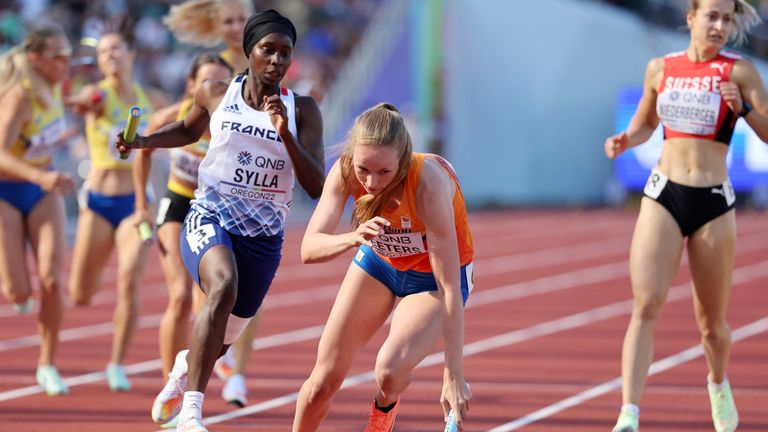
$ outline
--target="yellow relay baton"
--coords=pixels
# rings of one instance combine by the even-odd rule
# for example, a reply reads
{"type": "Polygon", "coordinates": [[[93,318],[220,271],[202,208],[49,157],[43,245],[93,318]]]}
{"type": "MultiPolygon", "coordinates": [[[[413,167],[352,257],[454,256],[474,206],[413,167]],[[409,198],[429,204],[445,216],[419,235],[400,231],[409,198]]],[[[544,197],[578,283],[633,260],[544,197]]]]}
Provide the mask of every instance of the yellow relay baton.
{"type": "MultiPolygon", "coordinates": [[[[123,138],[126,143],[131,144],[134,142],[137,130],[139,124],[139,120],[142,115],[142,111],[140,107],[136,106],[132,106],[129,110],[129,113],[124,131],[123,132],[123,138]]],[[[130,150],[124,152],[120,152],[120,158],[124,160],[128,158],[130,154],[130,150]]]]}
{"type": "MultiPolygon", "coordinates": [[[[132,106],[129,110],[126,126],[123,132],[123,138],[126,143],[131,144],[135,139],[140,119],[142,115],[142,111],[140,107],[136,106],[132,106]]],[[[147,222],[142,222],[138,227],[139,232],[141,239],[145,242],[150,242],[153,238],[153,231],[151,225],[147,222]]],[[[124,160],[128,158],[130,154],[130,150],[124,152],[120,152],[120,158],[124,160]]]]}

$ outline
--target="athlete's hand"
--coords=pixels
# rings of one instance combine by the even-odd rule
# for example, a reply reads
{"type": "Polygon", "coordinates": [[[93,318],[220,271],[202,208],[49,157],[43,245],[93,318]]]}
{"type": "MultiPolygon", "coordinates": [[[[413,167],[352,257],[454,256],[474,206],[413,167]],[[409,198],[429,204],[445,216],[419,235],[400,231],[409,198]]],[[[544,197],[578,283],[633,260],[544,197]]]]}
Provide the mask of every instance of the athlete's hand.
{"type": "Polygon", "coordinates": [[[147,138],[137,133],[132,143],[128,143],[124,140],[123,135],[124,130],[122,128],[116,136],[114,144],[118,152],[123,153],[127,153],[131,151],[131,149],[146,148],[147,138]]]}
{"type": "Polygon", "coordinates": [[[39,186],[47,192],[70,193],[75,190],[75,181],[67,174],[55,171],[47,171],[40,177],[39,186]]]}
{"type": "Polygon", "coordinates": [[[604,145],[604,150],[607,157],[614,159],[622,153],[628,148],[629,140],[625,130],[620,133],[607,138],[604,145]]]}
{"type": "Polygon", "coordinates": [[[444,372],[443,386],[440,401],[443,408],[444,418],[447,420],[451,408],[454,413],[454,417],[458,427],[459,431],[464,431],[463,421],[469,411],[472,394],[468,385],[462,377],[453,377],[447,367],[444,372]]]}
{"type": "Polygon", "coordinates": [[[272,95],[268,97],[264,95],[263,100],[264,110],[269,114],[270,119],[278,134],[281,135],[288,132],[288,118],[285,105],[283,103],[279,95],[272,95]]]}
{"type": "Polygon", "coordinates": [[[741,111],[743,107],[743,100],[739,88],[737,84],[729,81],[725,81],[720,83],[720,88],[719,88],[721,96],[726,104],[732,111],[738,115],[741,111]]]}
{"type": "Polygon", "coordinates": [[[145,222],[150,224],[150,226],[153,226],[152,216],[148,208],[136,208],[132,216],[131,222],[137,229],[141,224],[145,222]]]}
{"type": "Polygon", "coordinates": [[[384,232],[384,227],[388,226],[391,224],[387,219],[377,216],[369,220],[360,224],[354,232],[355,246],[364,245],[371,247],[371,239],[384,232]]]}

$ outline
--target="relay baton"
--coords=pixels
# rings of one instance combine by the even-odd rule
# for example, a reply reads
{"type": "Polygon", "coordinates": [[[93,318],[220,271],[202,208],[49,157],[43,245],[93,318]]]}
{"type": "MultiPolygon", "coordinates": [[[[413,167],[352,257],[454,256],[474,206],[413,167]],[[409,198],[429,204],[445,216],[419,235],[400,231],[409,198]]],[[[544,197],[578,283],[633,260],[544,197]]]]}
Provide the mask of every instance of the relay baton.
{"type": "Polygon", "coordinates": [[[146,221],[139,224],[138,228],[141,239],[146,243],[146,242],[150,242],[153,238],[153,231],[151,225],[147,222],[146,221]]]}
{"type": "Polygon", "coordinates": [[[459,432],[459,431],[455,418],[454,411],[451,409],[449,412],[448,419],[447,419],[445,427],[444,432],[459,432]]]}
{"type": "MultiPolygon", "coordinates": [[[[137,106],[132,106],[129,111],[129,112],[125,128],[123,132],[123,138],[126,143],[131,144],[135,139],[136,134],[142,112],[141,108],[137,106]]],[[[124,160],[128,158],[130,154],[130,150],[124,152],[120,152],[120,158],[124,160]]]]}

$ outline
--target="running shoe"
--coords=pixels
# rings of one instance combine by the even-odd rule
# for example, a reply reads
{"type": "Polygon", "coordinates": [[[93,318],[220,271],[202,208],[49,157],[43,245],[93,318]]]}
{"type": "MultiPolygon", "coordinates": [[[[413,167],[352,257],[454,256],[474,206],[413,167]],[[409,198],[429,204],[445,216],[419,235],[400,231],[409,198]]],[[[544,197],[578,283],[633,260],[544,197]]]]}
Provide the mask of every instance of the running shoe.
{"type": "Polygon", "coordinates": [[[187,366],[186,357],[189,350],[182,350],[177,354],[172,370],[169,374],[169,378],[161,391],[156,397],[153,403],[151,413],[152,420],[156,423],[160,424],[167,423],[179,414],[183,401],[183,396],[187,386],[187,366]]]}
{"type": "Polygon", "coordinates": [[[30,295],[27,300],[22,303],[13,303],[13,308],[18,314],[22,315],[26,315],[32,312],[34,308],[35,304],[34,298],[30,295]]]}
{"type": "Polygon", "coordinates": [[[234,374],[227,379],[222,389],[222,398],[227,402],[238,407],[242,408],[247,405],[247,390],[245,378],[242,374],[234,374]]]}
{"type": "Polygon", "coordinates": [[[176,432],[208,432],[208,429],[204,427],[201,419],[196,417],[191,417],[181,422],[180,422],[176,428],[176,432]]]}
{"type": "Polygon", "coordinates": [[[38,383],[45,391],[48,396],[68,395],[68,386],[64,383],[55,366],[51,365],[41,365],[37,367],[36,375],[36,379],[38,383]]]}
{"type": "Polygon", "coordinates": [[[177,415],[170,421],[161,425],[160,428],[163,429],[169,429],[176,430],[177,427],[179,423],[179,416],[177,415]]]}
{"type": "Polygon", "coordinates": [[[639,428],[639,416],[631,412],[625,411],[621,411],[616,424],[612,430],[612,432],[637,432],[639,428]]]}
{"type": "Polygon", "coordinates": [[[385,413],[376,407],[376,402],[373,403],[371,413],[368,419],[368,423],[364,431],[365,432],[391,432],[393,429],[395,420],[399,406],[399,398],[395,405],[389,412],[385,413]]]}
{"type": "Polygon", "coordinates": [[[235,362],[233,352],[233,348],[230,347],[225,353],[224,355],[217,359],[214,365],[214,372],[217,376],[217,377],[223,381],[227,381],[227,380],[233,373],[234,364],[235,362]]]}
{"type": "Polygon", "coordinates": [[[739,422],[739,418],[729,383],[726,378],[719,387],[710,381],[708,383],[708,390],[711,407],[711,412],[716,432],[732,432],[736,430],[739,422]]]}
{"type": "Polygon", "coordinates": [[[131,384],[127,377],[124,366],[122,364],[112,363],[107,364],[106,373],[109,389],[113,392],[126,392],[131,390],[131,384]]]}

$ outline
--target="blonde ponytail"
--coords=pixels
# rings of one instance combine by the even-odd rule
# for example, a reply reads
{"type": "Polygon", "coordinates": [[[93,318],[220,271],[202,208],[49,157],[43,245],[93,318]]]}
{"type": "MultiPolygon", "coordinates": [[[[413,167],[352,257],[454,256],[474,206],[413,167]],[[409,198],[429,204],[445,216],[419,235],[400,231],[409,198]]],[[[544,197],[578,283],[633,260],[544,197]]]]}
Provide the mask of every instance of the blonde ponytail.
{"type": "Polygon", "coordinates": [[[734,22],[734,28],[730,39],[734,42],[734,45],[739,46],[746,42],[750,29],[760,24],[762,20],[754,7],[744,0],[734,0],[736,4],[734,22]]]}
{"type": "Polygon", "coordinates": [[[241,3],[250,14],[254,8],[249,0],[189,0],[171,7],[169,13],[163,20],[177,39],[183,42],[206,47],[214,47],[224,42],[217,30],[217,15],[221,5],[232,2],[241,3]]]}

